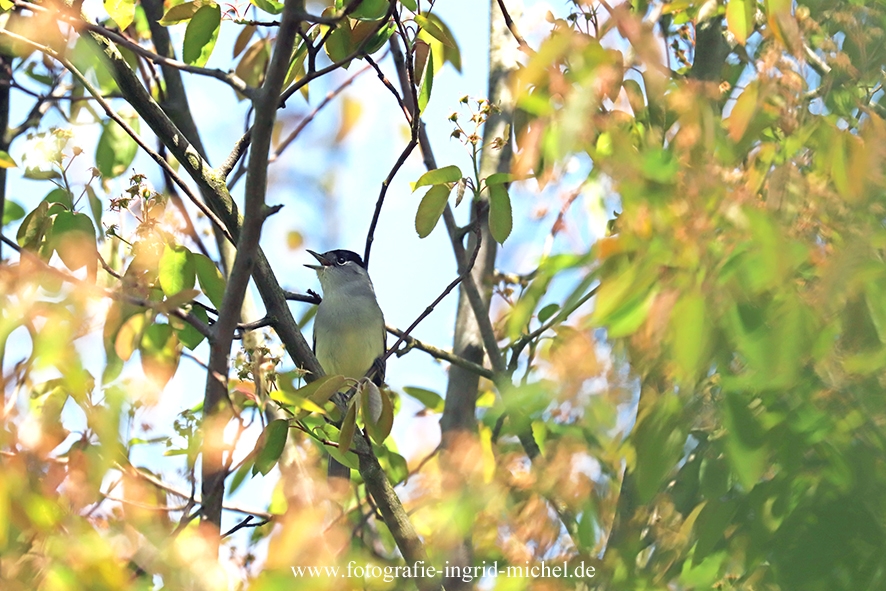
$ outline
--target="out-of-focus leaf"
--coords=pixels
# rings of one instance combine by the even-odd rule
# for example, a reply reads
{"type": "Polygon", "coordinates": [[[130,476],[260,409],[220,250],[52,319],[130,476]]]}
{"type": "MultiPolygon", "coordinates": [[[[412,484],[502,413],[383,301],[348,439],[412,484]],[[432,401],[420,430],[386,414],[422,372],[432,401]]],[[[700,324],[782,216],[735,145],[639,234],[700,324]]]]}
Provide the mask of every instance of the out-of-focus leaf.
{"type": "Polygon", "coordinates": [[[18,166],[12,157],[4,150],[0,150],[0,168],[14,168],[18,166]]]}
{"type": "Polygon", "coordinates": [[[91,185],[87,185],[85,188],[92,216],[98,230],[101,238],[102,232],[102,217],[103,209],[101,201],[96,194],[95,190],[91,185]]]}
{"type": "Polygon", "coordinates": [[[442,397],[435,392],[423,388],[407,386],[403,388],[403,391],[423,404],[430,412],[438,413],[442,412],[444,407],[444,401],[442,397]]]}
{"type": "Polygon", "coordinates": [[[233,57],[235,58],[241,54],[245,49],[248,43],[258,28],[254,25],[246,25],[241,30],[236,39],[233,49],[233,57]]]}
{"type": "Polygon", "coordinates": [[[168,324],[154,323],[147,327],[143,333],[139,348],[142,366],[145,375],[162,388],[166,385],[176,372],[180,356],[180,347],[173,328],[168,324]]]}
{"type": "Polygon", "coordinates": [[[738,98],[726,122],[729,136],[734,142],[738,142],[744,135],[757,110],[759,91],[759,82],[753,81],[747,85],[742,93],[738,98]]]}
{"type": "Polygon", "coordinates": [[[94,274],[97,264],[97,253],[95,229],[89,217],[84,214],[67,211],[63,211],[55,216],[52,226],[52,246],[62,260],[69,269],[75,270],[86,266],[90,271],[90,277],[94,274]]]}
{"type": "Polygon", "coordinates": [[[692,382],[704,371],[709,349],[708,335],[709,331],[704,298],[700,292],[693,292],[683,296],[675,305],[672,311],[670,320],[671,332],[671,349],[682,379],[692,382]]]}
{"type": "Polygon", "coordinates": [[[251,45],[247,49],[235,69],[235,73],[251,87],[257,87],[261,84],[270,56],[269,42],[265,39],[258,39],[251,45]]]}
{"type": "Polygon", "coordinates": [[[457,47],[455,41],[440,27],[431,19],[424,15],[419,14],[415,16],[415,22],[430,35],[445,45],[451,47],[457,47]]]}
{"type": "Polygon", "coordinates": [[[402,5],[413,12],[417,12],[417,5],[416,0],[400,0],[400,4],[402,5]]]}
{"type": "Polygon", "coordinates": [[[644,411],[639,418],[630,438],[636,452],[636,463],[634,471],[639,503],[647,503],[658,493],[665,478],[675,467],[681,455],[685,443],[688,426],[684,424],[681,411],[682,403],[676,395],[662,392],[657,400],[644,411]]]}
{"type": "Polygon", "coordinates": [[[559,311],[560,307],[558,303],[553,303],[545,306],[538,312],[537,316],[539,323],[545,323],[549,319],[557,312],[559,311]]]}
{"type": "Polygon", "coordinates": [[[117,332],[114,341],[114,350],[117,356],[123,361],[128,361],[133,353],[138,347],[143,333],[148,321],[147,313],[132,315],[122,324],[117,332]]]}
{"type": "Polygon", "coordinates": [[[288,421],[284,419],[277,419],[270,422],[265,428],[256,447],[257,451],[253,469],[253,474],[260,472],[263,476],[268,474],[276,464],[285,447],[286,440],[288,435],[289,425],[288,421]],[[259,450],[259,443],[261,446],[259,450]]]}
{"type": "Polygon", "coordinates": [[[207,5],[198,9],[189,22],[187,26],[184,39],[182,56],[184,61],[189,64],[201,67],[206,64],[214,48],[220,30],[221,14],[219,5],[207,5]]]}
{"type": "Polygon", "coordinates": [[[513,223],[511,201],[507,190],[503,184],[494,184],[489,186],[489,227],[491,235],[498,243],[503,244],[511,232],[513,223]]]}
{"type": "Polygon", "coordinates": [[[392,21],[387,23],[377,30],[378,26],[376,21],[358,21],[354,26],[351,32],[351,36],[353,48],[362,47],[362,53],[370,55],[376,52],[384,46],[396,29],[396,24],[392,21]]]}
{"type": "Polygon", "coordinates": [[[432,232],[445,208],[451,188],[447,185],[433,185],[423,197],[419,205],[416,215],[415,224],[415,228],[420,238],[425,238],[432,232]]]}
{"type": "Polygon", "coordinates": [[[213,262],[207,257],[201,254],[191,253],[190,257],[193,263],[200,286],[202,290],[207,297],[218,310],[221,306],[226,286],[226,282],[224,278],[213,262]]]}
{"type": "Polygon", "coordinates": [[[121,31],[126,30],[133,21],[135,17],[135,4],[134,0],[104,0],[104,7],[108,14],[114,21],[121,31]]]}
{"type": "Polygon", "coordinates": [[[752,0],[729,0],[726,7],[726,17],[728,29],[733,35],[739,44],[745,45],[747,39],[753,31],[754,25],[754,18],[756,10],[756,2],[752,0]]]}
{"type": "Polygon", "coordinates": [[[11,200],[7,200],[4,207],[2,225],[4,226],[25,216],[25,210],[16,202],[11,200]]]}
{"type": "Polygon", "coordinates": [[[726,451],[732,467],[740,482],[746,491],[750,491],[757,483],[768,465],[768,453],[765,445],[764,432],[759,420],[750,409],[745,394],[734,392],[728,392],[723,407],[723,419],[726,432],[726,451]]]}
{"type": "Polygon", "coordinates": [[[160,285],[165,296],[173,296],[184,290],[189,290],[194,287],[196,276],[195,264],[191,253],[187,248],[177,245],[172,246],[167,244],[164,248],[163,253],[160,258],[158,268],[160,285]]]}
{"type": "Polygon", "coordinates": [[[437,185],[442,184],[458,182],[463,177],[462,173],[458,167],[454,165],[450,165],[442,168],[434,169],[423,174],[413,186],[413,191],[425,186],[437,185]]]}
{"type": "MultiPolygon", "coordinates": [[[[136,155],[138,147],[134,139],[115,122],[109,120],[103,124],[103,130],[96,148],[96,161],[97,167],[104,178],[108,179],[117,177],[126,172],[136,155]]],[[[130,116],[124,118],[129,126],[135,131],[139,131],[139,119],[133,112],[130,116]]]]}

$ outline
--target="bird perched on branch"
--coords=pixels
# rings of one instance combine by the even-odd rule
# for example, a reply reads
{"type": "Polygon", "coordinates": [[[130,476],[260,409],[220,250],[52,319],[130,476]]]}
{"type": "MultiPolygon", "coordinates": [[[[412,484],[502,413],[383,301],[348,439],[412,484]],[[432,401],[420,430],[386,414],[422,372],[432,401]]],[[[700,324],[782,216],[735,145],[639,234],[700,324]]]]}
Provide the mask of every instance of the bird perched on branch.
{"type": "MultiPolygon", "coordinates": [[[[372,380],[377,385],[381,385],[384,378],[385,363],[383,357],[386,350],[386,332],[383,314],[378,304],[372,283],[362,259],[358,254],[348,250],[332,250],[322,254],[307,250],[320,264],[306,266],[316,271],[323,294],[314,322],[313,336],[314,352],[320,364],[328,375],[340,375],[359,380],[373,370],[372,380]]],[[[329,466],[329,478],[349,479],[351,470],[330,457],[329,466]]]]}

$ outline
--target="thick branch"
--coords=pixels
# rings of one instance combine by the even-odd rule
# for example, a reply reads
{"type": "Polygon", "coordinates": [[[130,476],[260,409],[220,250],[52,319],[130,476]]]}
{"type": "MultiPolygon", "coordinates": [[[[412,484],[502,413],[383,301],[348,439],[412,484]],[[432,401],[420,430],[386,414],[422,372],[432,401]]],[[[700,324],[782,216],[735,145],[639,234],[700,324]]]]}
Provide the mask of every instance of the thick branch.
{"type": "MultiPolygon", "coordinates": [[[[209,364],[210,372],[224,376],[228,375],[230,349],[240,316],[240,311],[254,266],[263,224],[267,216],[265,201],[268,156],[278,100],[287,71],[299,22],[294,16],[297,3],[303,8],[303,0],[286,0],[276,43],[265,80],[256,94],[254,104],[256,113],[246,183],[243,221],[237,243],[237,252],[228,280],[217,323],[213,327],[209,364]]],[[[216,415],[224,412],[221,406],[228,396],[226,383],[208,378],[204,398],[204,445],[202,465],[203,477],[202,490],[204,502],[201,520],[219,529],[226,471],[222,461],[225,420],[216,420],[216,415]]]]}

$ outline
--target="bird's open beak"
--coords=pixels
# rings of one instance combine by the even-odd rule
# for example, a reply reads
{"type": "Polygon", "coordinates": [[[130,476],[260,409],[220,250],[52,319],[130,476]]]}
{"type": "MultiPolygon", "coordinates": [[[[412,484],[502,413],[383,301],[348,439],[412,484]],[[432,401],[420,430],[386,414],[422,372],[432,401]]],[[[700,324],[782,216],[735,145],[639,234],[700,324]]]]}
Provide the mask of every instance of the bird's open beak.
{"type": "Polygon", "coordinates": [[[321,264],[319,265],[315,265],[305,264],[305,266],[314,270],[318,271],[324,268],[324,267],[331,266],[332,262],[327,259],[322,255],[316,252],[310,250],[306,250],[321,264]]]}

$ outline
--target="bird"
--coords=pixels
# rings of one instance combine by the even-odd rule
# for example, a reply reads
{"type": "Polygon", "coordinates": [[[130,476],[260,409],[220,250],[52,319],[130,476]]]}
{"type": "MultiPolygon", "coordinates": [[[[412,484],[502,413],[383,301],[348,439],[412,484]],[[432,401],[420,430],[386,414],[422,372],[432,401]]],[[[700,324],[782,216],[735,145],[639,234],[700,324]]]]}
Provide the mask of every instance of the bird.
{"type": "MultiPolygon", "coordinates": [[[[322,296],[313,325],[313,351],[325,373],[329,375],[340,375],[359,380],[373,368],[372,381],[379,386],[383,383],[385,371],[386,333],[384,318],[365,264],[357,253],[342,249],[336,249],[321,254],[307,250],[319,263],[304,265],[315,271],[320,282],[322,296]]],[[[328,475],[331,481],[338,478],[350,480],[350,469],[329,457],[328,475]]],[[[333,482],[332,487],[340,486],[333,482]]]]}

